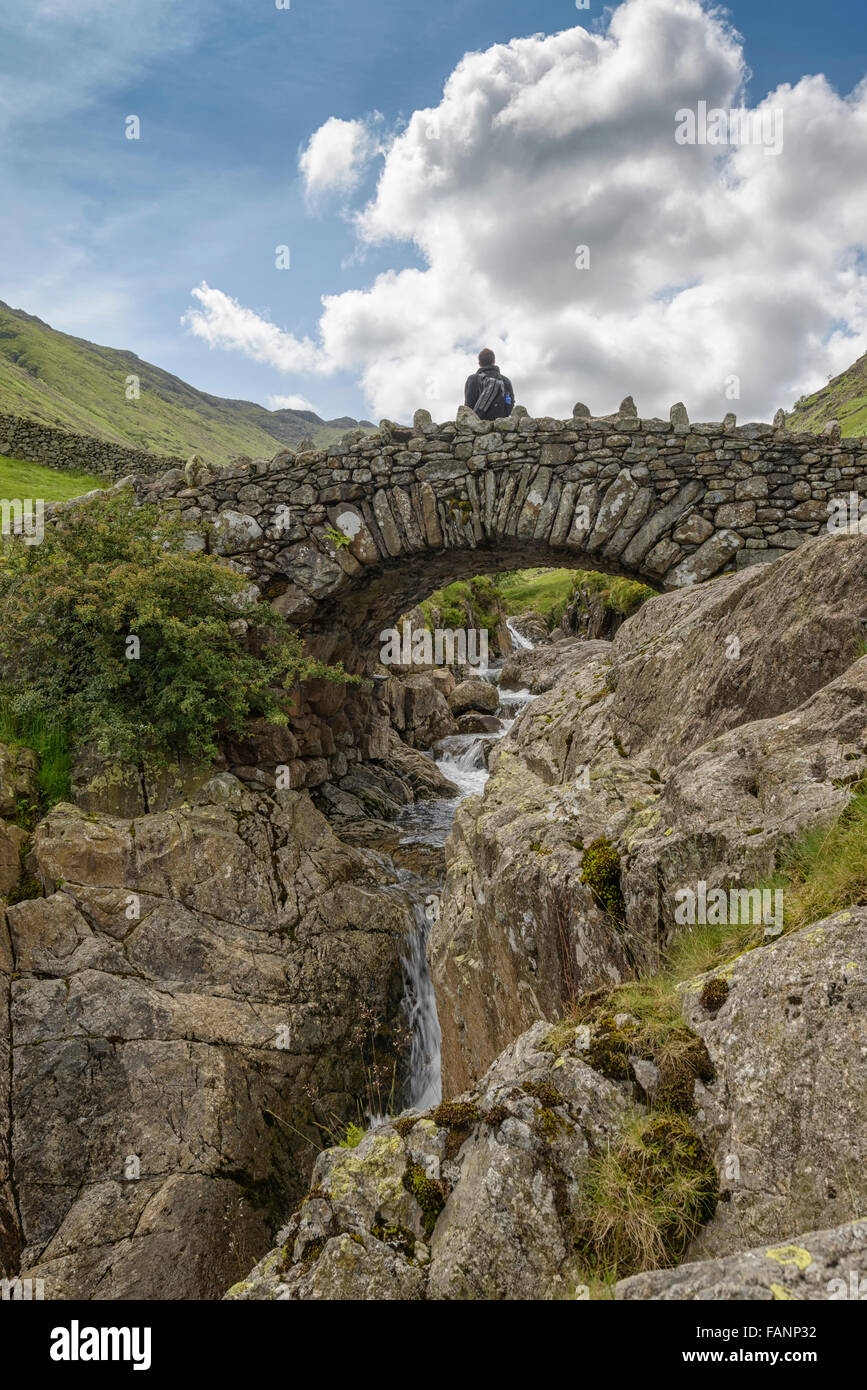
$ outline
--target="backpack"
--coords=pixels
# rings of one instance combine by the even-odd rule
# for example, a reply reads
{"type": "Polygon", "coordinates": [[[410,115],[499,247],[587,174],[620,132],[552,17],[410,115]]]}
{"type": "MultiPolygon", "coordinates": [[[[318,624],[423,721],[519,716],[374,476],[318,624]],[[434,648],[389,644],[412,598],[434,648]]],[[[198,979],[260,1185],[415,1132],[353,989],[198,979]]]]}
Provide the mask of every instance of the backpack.
{"type": "Polygon", "coordinates": [[[508,414],[512,403],[507,403],[504,382],[501,376],[488,376],[480,371],[477,375],[481,381],[481,387],[479,395],[473,407],[474,412],[481,418],[486,419],[500,418],[502,413],[499,408],[503,406],[508,407],[504,413],[508,414]],[[496,409],[496,414],[488,414],[492,409],[496,409]]]}

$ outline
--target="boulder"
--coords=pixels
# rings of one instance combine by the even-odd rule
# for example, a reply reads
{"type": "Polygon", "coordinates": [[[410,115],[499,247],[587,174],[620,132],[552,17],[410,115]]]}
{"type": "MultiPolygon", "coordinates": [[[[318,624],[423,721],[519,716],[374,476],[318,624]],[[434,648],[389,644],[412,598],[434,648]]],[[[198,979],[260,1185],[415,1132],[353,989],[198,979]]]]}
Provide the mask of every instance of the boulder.
{"type": "Polygon", "coordinates": [[[455,717],[441,688],[441,682],[430,673],[420,673],[400,682],[403,709],[401,729],[405,742],[416,748],[429,748],[440,739],[456,732],[455,717]]]}
{"type": "Polygon", "coordinates": [[[448,705],[453,715],[457,716],[472,711],[491,714],[496,712],[499,702],[498,689],[489,682],[476,677],[461,681],[448,696],[448,705]]]}
{"type": "Polygon", "coordinates": [[[690,1258],[726,1255],[755,1244],[793,1239],[798,1231],[839,1226],[867,1209],[867,907],[854,907],[743,955],[709,977],[700,977],[684,991],[684,1018],[705,1043],[716,1075],[712,1082],[697,1082],[694,1126],[717,1163],[721,1197],[715,1216],[694,1242],[690,1258]],[[712,1011],[707,1005],[709,978],[719,981],[712,1011]]]}
{"type": "Polygon", "coordinates": [[[439,797],[454,797],[459,795],[459,788],[444,775],[432,758],[403,742],[394,730],[389,730],[389,744],[387,756],[383,761],[385,766],[400,777],[411,789],[417,801],[433,799],[439,797]]]}
{"type": "Polygon", "coordinates": [[[499,732],[502,727],[500,719],[493,715],[473,713],[460,715],[457,722],[458,733],[466,735],[493,733],[499,732]]]}

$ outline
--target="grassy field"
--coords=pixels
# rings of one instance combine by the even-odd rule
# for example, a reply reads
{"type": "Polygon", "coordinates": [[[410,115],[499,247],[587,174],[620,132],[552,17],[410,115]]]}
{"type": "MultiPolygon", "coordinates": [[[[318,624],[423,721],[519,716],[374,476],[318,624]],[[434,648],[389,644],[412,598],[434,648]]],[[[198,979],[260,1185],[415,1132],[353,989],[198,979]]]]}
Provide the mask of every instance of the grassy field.
{"type": "Polygon", "coordinates": [[[57,470],[0,455],[0,497],[37,500],[41,499],[47,502],[65,501],[97,488],[104,488],[110,485],[105,479],[87,473],[57,470]]]}
{"type": "Polygon", "coordinates": [[[566,569],[532,569],[506,573],[498,579],[497,586],[503,606],[510,616],[531,611],[539,612],[546,620],[550,628],[556,625],[578,587],[594,593],[601,593],[606,607],[626,617],[634,611],[655,591],[632,580],[590,571],[566,569]]]}
{"type": "Polygon", "coordinates": [[[496,585],[505,611],[510,616],[532,611],[543,616],[551,628],[559,620],[574,590],[577,572],[570,569],[531,569],[505,573],[499,578],[496,585]]]}

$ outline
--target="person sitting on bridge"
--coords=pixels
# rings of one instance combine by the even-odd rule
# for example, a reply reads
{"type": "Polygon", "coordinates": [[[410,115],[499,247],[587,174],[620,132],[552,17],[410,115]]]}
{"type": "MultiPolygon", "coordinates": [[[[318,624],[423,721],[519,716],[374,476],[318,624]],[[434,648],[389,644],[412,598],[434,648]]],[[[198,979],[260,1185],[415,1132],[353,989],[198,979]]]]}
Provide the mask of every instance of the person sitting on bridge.
{"type": "Polygon", "coordinates": [[[486,347],[479,354],[479,369],[468,377],[465,386],[465,403],[482,419],[491,420],[509,416],[515,403],[514,391],[511,381],[501,373],[500,369],[495,363],[495,353],[486,347]]]}

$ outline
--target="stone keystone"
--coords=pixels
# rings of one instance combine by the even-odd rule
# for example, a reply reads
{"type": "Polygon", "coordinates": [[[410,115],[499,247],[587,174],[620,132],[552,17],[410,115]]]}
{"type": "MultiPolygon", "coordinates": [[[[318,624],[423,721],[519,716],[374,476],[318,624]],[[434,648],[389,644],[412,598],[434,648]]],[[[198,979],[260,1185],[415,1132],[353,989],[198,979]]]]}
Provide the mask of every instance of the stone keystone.
{"type": "Polygon", "coordinates": [[[635,418],[638,414],[635,402],[630,394],[622,401],[618,411],[618,415],[635,418]]]}
{"type": "Polygon", "coordinates": [[[723,429],[728,431],[736,428],[737,424],[737,418],[735,414],[730,412],[725,415],[723,422],[723,429]]]}
{"type": "Polygon", "coordinates": [[[585,404],[578,402],[573,407],[572,414],[574,418],[591,418],[591,411],[585,404]]]}
{"type": "Polygon", "coordinates": [[[775,428],[782,429],[786,428],[786,414],[785,410],[781,408],[775,414],[773,420],[773,424],[775,428]]]}
{"type": "Polygon", "coordinates": [[[424,409],[418,409],[414,412],[413,419],[413,428],[418,431],[433,424],[430,412],[424,409]]]}

